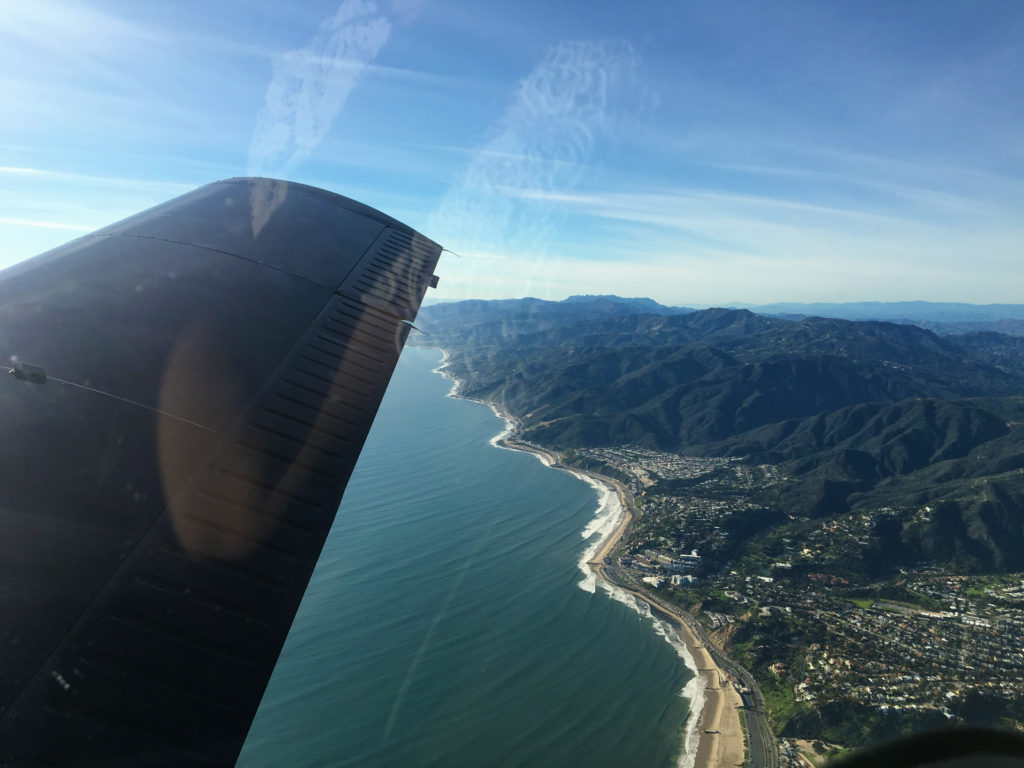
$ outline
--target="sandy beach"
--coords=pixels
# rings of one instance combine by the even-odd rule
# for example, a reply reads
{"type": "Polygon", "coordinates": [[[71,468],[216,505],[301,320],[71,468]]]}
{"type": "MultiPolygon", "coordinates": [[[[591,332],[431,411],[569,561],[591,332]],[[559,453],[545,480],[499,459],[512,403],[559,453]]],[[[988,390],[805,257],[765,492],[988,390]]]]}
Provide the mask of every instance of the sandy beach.
{"type": "MultiPolygon", "coordinates": [[[[683,755],[679,765],[695,768],[728,768],[745,765],[745,738],[739,715],[742,700],[730,679],[717,665],[682,617],[660,605],[655,605],[657,612],[668,617],[693,659],[698,675],[702,679],[704,700],[697,723],[687,723],[688,737],[686,741],[688,747],[695,743],[689,734],[696,737],[696,755],[683,755]]],[[[586,562],[595,575],[614,589],[619,589],[650,605],[650,601],[641,594],[611,581],[604,572],[604,559],[609,556],[628,529],[632,519],[633,500],[626,488],[616,480],[578,469],[562,466],[556,453],[534,445],[518,441],[513,437],[515,420],[492,403],[487,402],[497,415],[506,421],[507,429],[491,442],[497,446],[536,454],[546,465],[586,477],[617,494],[623,512],[613,530],[606,533],[586,562]]],[[[444,358],[437,371],[454,382],[449,396],[458,397],[461,383],[447,372],[448,352],[443,350],[444,358]]]]}
{"type": "Polygon", "coordinates": [[[677,632],[692,653],[700,675],[704,678],[706,699],[698,726],[699,744],[694,764],[695,768],[706,768],[743,765],[745,757],[744,736],[738,710],[742,705],[742,700],[733,684],[714,662],[709,654],[680,619],[677,625],[677,632]]]}
{"type": "MultiPolygon", "coordinates": [[[[694,661],[697,673],[703,680],[704,703],[698,724],[690,723],[688,727],[694,728],[697,738],[697,751],[692,764],[693,768],[721,768],[745,765],[745,738],[739,715],[742,699],[728,675],[720,669],[681,616],[658,605],[656,611],[670,618],[679,637],[688,649],[694,661]]],[[[603,560],[614,548],[628,527],[631,517],[628,512],[613,533],[601,542],[596,555],[590,564],[599,577],[608,581],[603,569],[603,560]]],[[[611,483],[620,495],[624,509],[629,509],[627,491],[618,483],[602,477],[602,481],[611,483]]],[[[615,586],[646,602],[645,596],[615,584],[615,586]]]]}

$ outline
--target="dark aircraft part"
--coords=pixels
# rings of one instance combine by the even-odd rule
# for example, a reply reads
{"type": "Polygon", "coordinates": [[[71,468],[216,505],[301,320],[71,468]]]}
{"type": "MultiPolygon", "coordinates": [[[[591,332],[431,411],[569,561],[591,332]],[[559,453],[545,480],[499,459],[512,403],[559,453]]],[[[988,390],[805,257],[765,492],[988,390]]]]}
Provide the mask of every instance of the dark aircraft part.
{"type": "Polygon", "coordinates": [[[969,727],[960,727],[937,731],[924,732],[859,751],[847,757],[827,764],[833,768],[1024,768],[1024,737],[1013,732],[969,727]]]}
{"type": "Polygon", "coordinates": [[[237,757],[333,519],[343,492],[435,268],[441,248],[393,219],[347,198],[306,186],[264,179],[234,179],[211,184],[0,273],[0,361],[13,375],[0,377],[0,411],[5,439],[0,444],[0,766],[231,766],[237,757]]]}
{"type": "Polygon", "coordinates": [[[18,378],[24,380],[40,384],[46,382],[46,375],[45,370],[41,367],[23,363],[15,363],[11,373],[18,378]]]}

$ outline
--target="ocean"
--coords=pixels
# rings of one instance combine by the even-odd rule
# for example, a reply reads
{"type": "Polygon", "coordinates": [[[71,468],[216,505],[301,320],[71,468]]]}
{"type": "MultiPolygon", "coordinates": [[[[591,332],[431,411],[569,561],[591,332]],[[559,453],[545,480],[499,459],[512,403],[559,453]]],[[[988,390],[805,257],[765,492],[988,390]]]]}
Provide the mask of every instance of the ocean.
{"type": "Polygon", "coordinates": [[[615,598],[586,578],[579,562],[597,541],[582,534],[598,529],[599,490],[577,477],[545,467],[534,455],[496,447],[492,440],[506,425],[488,406],[447,396],[452,384],[434,371],[442,359],[439,350],[407,348],[403,353],[238,762],[240,768],[320,766],[674,766],[687,763],[681,755],[689,701],[683,690],[692,677],[662,626],[626,597],[615,598]]]}

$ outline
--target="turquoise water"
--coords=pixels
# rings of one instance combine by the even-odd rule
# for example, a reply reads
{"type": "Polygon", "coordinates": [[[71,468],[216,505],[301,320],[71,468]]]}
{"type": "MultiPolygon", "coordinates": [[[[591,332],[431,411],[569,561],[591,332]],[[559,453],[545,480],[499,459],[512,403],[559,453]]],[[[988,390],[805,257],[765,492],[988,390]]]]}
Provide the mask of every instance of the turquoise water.
{"type": "Polygon", "coordinates": [[[409,348],[403,354],[238,763],[243,768],[279,766],[674,766],[679,754],[688,703],[680,693],[691,676],[672,647],[653,631],[650,620],[599,590],[594,595],[578,588],[582,575],[577,564],[585,545],[581,533],[598,508],[594,489],[570,474],[546,468],[532,455],[496,448],[488,443],[504,426],[486,405],[445,397],[451,384],[432,371],[442,358],[438,351],[409,348]]]}

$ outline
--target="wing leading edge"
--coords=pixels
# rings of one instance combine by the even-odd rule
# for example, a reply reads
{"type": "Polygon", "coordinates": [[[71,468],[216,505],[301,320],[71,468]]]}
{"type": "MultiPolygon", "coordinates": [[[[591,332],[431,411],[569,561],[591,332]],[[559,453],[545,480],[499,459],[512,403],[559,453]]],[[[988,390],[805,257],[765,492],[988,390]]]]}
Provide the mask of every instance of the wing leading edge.
{"type": "Polygon", "coordinates": [[[0,376],[0,617],[0,765],[230,766],[237,757],[335,514],[343,492],[439,258],[441,247],[391,218],[347,198],[306,186],[265,179],[234,179],[211,184],[0,273],[0,362],[16,375],[0,376]]]}

